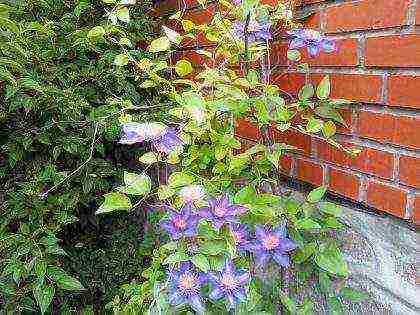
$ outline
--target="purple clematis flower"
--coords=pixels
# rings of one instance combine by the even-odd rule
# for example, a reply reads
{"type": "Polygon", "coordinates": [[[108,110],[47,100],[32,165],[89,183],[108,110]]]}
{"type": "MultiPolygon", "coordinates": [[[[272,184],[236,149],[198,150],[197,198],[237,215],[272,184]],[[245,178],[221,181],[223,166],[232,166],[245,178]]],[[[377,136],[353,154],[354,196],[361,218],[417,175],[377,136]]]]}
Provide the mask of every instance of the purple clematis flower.
{"type": "Polygon", "coordinates": [[[169,274],[170,287],[169,294],[169,303],[175,306],[183,304],[187,304],[191,306],[197,313],[203,313],[205,310],[204,304],[200,292],[202,285],[208,282],[208,277],[202,273],[196,271],[194,267],[189,263],[182,263],[179,270],[172,270],[169,274]]]}
{"type": "Polygon", "coordinates": [[[204,207],[199,210],[199,215],[204,218],[211,220],[214,228],[218,230],[224,224],[237,223],[236,215],[246,213],[247,207],[240,205],[234,205],[230,204],[228,196],[225,194],[217,198],[209,197],[209,207],[204,207]]]}
{"type": "Polygon", "coordinates": [[[320,32],[313,30],[300,28],[302,29],[297,29],[287,32],[288,34],[292,36],[292,39],[289,46],[290,49],[298,49],[306,47],[310,56],[314,57],[318,55],[322,51],[329,53],[336,51],[337,49],[335,42],[322,35],[320,32]]]}
{"type": "Polygon", "coordinates": [[[167,231],[170,235],[172,239],[176,240],[182,237],[191,237],[197,234],[197,226],[200,218],[196,215],[192,213],[192,208],[190,204],[185,204],[179,213],[174,208],[170,207],[165,208],[170,212],[170,218],[161,222],[161,227],[167,231]]]}
{"type": "Polygon", "coordinates": [[[266,265],[270,258],[273,258],[280,266],[285,267],[290,267],[290,259],[287,253],[297,248],[297,244],[290,239],[286,237],[287,232],[285,225],[281,225],[281,226],[275,229],[267,229],[259,225],[260,226],[256,226],[256,242],[252,245],[252,249],[251,249],[254,253],[257,263],[257,265],[262,266],[266,265]]]}
{"type": "Polygon", "coordinates": [[[250,249],[251,241],[250,243],[248,229],[246,225],[238,223],[234,223],[236,224],[231,224],[230,227],[232,233],[235,241],[236,247],[239,253],[243,253],[248,250],[250,249]]]}
{"type": "MultiPolygon", "coordinates": [[[[247,37],[249,44],[258,41],[265,41],[271,39],[272,37],[270,30],[270,23],[261,23],[261,24],[254,20],[251,20],[248,25],[247,32],[247,37]]],[[[245,23],[240,21],[236,21],[233,26],[233,30],[232,32],[234,37],[240,38],[241,40],[245,40],[245,23]]]]}
{"type": "Polygon", "coordinates": [[[167,154],[175,150],[183,145],[183,142],[180,138],[177,131],[175,129],[168,127],[163,124],[154,122],[150,123],[141,123],[131,122],[123,125],[123,136],[119,142],[123,144],[131,144],[140,143],[146,141],[152,141],[152,146],[159,152],[167,154]]]}
{"type": "Polygon", "coordinates": [[[218,300],[224,297],[228,303],[228,309],[234,309],[236,304],[244,301],[246,297],[247,291],[247,286],[250,281],[251,277],[249,272],[244,271],[240,272],[236,271],[234,266],[231,261],[226,260],[225,264],[223,268],[220,272],[214,273],[209,273],[209,280],[213,287],[210,293],[209,297],[214,300],[218,300]]]}
{"type": "Polygon", "coordinates": [[[243,1],[241,0],[233,0],[233,4],[236,6],[240,6],[241,5],[243,1]]]}
{"type": "Polygon", "coordinates": [[[166,154],[168,154],[173,151],[177,150],[178,148],[182,147],[183,143],[183,142],[179,136],[178,132],[173,128],[166,128],[164,132],[158,137],[152,140],[152,144],[156,151],[166,154]]]}

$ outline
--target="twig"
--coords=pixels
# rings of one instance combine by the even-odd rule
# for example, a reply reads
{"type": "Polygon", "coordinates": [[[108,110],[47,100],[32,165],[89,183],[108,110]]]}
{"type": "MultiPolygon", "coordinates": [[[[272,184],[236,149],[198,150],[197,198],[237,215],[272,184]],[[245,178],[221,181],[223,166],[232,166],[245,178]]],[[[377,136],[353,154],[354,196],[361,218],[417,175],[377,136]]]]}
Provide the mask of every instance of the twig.
{"type": "Polygon", "coordinates": [[[96,138],[98,131],[99,126],[99,122],[95,123],[95,128],[93,137],[90,149],[89,157],[82,164],[63,179],[45,192],[39,195],[43,199],[47,197],[49,193],[53,192],[54,191],[61,185],[69,179],[80,171],[86,165],[92,160],[94,151],[94,147],[96,142],[96,138]]]}

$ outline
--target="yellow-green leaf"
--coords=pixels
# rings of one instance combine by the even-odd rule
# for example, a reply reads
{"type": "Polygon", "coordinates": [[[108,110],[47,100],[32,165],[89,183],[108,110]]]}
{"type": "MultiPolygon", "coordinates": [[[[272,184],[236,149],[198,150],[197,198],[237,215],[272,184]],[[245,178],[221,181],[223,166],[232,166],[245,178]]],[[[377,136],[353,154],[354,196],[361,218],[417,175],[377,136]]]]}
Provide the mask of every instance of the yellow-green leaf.
{"type": "Polygon", "coordinates": [[[167,36],[163,36],[152,41],[149,47],[149,51],[152,52],[160,52],[168,50],[170,47],[170,41],[168,37],[167,36]]]}
{"type": "Polygon", "coordinates": [[[182,59],[177,62],[175,66],[175,70],[178,75],[182,77],[187,75],[191,73],[193,70],[191,63],[187,60],[182,59]]]}

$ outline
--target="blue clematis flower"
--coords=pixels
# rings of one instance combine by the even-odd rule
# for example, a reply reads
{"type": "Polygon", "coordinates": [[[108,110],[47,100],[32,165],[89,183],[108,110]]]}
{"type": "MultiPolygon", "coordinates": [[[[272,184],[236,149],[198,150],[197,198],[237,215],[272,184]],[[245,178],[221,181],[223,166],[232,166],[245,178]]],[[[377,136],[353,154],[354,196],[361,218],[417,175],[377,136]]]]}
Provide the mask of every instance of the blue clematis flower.
{"type": "Polygon", "coordinates": [[[265,266],[272,257],[280,266],[285,267],[290,267],[290,260],[288,252],[292,251],[297,248],[297,244],[286,236],[287,233],[285,225],[283,225],[275,229],[269,229],[259,225],[256,228],[256,241],[251,245],[251,250],[254,254],[256,261],[257,265],[261,267],[265,266]]]}
{"type": "Polygon", "coordinates": [[[167,154],[183,146],[183,142],[180,138],[178,133],[175,129],[168,127],[163,124],[155,122],[139,123],[134,122],[130,122],[123,125],[123,136],[119,142],[123,144],[131,144],[140,143],[146,141],[151,141],[153,146],[155,150],[162,153],[167,154]]]}
{"type": "Polygon", "coordinates": [[[246,298],[247,291],[247,287],[250,281],[251,277],[248,271],[237,271],[231,261],[226,260],[225,264],[223,268],[220,272],[214,273],[209,273],[209,280],[213,287],[210,293],[209,297],[214,300],[218,300],[224,297],[228,303],[227,305],[228,309],[234,309],[237,304],[244,301],[246,298]]]}
{"type": "Polygon", "coordinates": [[[197,234],[197,226],[200,218],[192,212],[192,208],[190,204],[185,204],[179,213],[175,208],[169,207],[165,209],[169,211],[170,215],[169,219],[163,220],[160,224],[162,228],[168,232],[173,240],[176,240],[182,237],[191,237],[197,234]]]}
{"type": "Polygon", "coordinates": [[[228,196],[225,194],[218,198],[209,197],[209,207],[204,207],[199,210],[199,215],[203,218],[209,219],[212,223],[214,228],[218,230],[224,224],[237,223],[237,215],[245,213],[248,209],[244,206],[240,205],[236,205],[230,204],[228,196]]]}
{"type": "Polygon", "coordinates": [[[201,287],[208,282],[208,276],[199,272],[193,267],[191,263],[182,263],[179,270],[173,270],[169,272],[169,279],[170,283],[169,294],[169,304],[176,306],[186,304],[190,305],[197,313],[204,313],[205,308],[201,294],[201,287]]]}
{"type": "Polygon", "coordinates": [[[289,46],[290,49],[298,49],[306,47],[310,56],[314,57],[318,55],[322,51],[329,53],[336,51],[337,49],[335,42],[322,35],[320,32],[310,29],[305,29],[301,28],[286,32],[293,37],[289,46]]]}

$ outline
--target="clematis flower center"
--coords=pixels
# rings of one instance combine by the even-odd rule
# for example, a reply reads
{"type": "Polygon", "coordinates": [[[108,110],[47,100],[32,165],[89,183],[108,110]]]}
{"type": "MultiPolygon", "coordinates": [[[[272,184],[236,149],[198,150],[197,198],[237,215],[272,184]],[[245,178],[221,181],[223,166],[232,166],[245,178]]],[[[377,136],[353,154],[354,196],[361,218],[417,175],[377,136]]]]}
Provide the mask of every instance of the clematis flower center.
{"type": "Polygon", "coordinates": [[[196,285],[197,280],[195,276],[191,274],[187,273],[185,273],[181,275],[179,279],[179,285],[182,289],[187,290],[194,290],[196,285]]]}
{"type": "Polygon", "coordinates": [[[238,244],[242,242],[243,240],[243,236],[240,232],[234,231],[232,232],[235,243],[238,244]]]}
{"type": "Polygon", "coordinates": [[[213,210],[213,211],[217,216],[221,217],[225,215],[227,210],[226,209],[226,208],[218,206],[216,206],[213,210]]]}
{"type": "Polygon", "coordinates": [[[280,238],[274,235],[270,235],[266,237],[263,242],[264,246],[267,250],[271,250],[277,247],[280,243],[280,238]]]}
{"type": "Polygon", "coordinates": [[[175,227],[179,229],[183,229],[185,228],[187,224],[186,220],[185,220],[181,218],[177,218],[173,220],[173,223],[175,227]]]}
{"type": "Polygon", "coordinates": [[[237,282],[235,278],[230,274],[224,274],[221,280],[221,283],[228,289],[233,289],[237,286],[237,282]]]}

